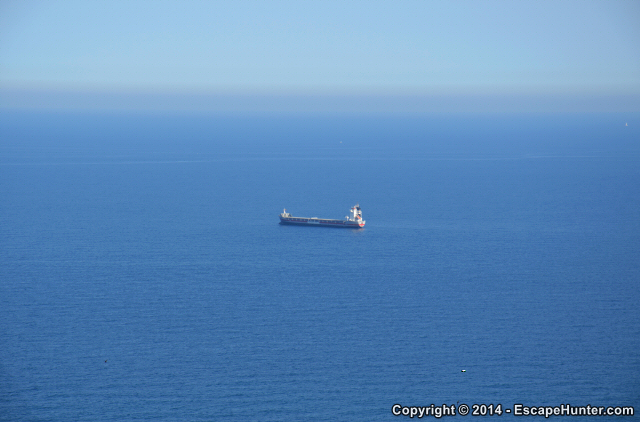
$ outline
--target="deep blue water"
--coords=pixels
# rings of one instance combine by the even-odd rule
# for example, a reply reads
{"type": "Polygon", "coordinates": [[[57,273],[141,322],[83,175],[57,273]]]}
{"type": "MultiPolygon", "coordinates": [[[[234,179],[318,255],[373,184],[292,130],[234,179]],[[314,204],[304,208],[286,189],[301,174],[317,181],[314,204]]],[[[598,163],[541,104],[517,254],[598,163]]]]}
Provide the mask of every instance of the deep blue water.
{"type": "Polygon", "coordinates": [[[360,116],[231,116],[80,114],[2,112],[0,120],[0,421],[199,421],[400,420],[391,414],[392,405],[420,406],[463,403],[550,405],[640,406],[640,115],[632,114],[360,116]],[[294,215],[341,218],[358,202],[367,223],[363,230],[279,226],[277,214],[285,208],[294,215]]]}

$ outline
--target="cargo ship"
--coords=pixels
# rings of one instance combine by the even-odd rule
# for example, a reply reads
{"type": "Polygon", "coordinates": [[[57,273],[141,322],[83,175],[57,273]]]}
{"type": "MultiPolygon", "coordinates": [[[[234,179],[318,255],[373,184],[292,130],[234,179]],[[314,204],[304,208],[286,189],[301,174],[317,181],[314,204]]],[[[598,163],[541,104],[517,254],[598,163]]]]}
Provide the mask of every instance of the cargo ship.
{"type": "Polygon", "coordinates": [[[362,212],[359,204],[351,208],[349,216],[345,216],[344,220],[334,219],[323,219],[315,217],[294,217],[284,209],[283,213],[280,214],[280,224],[310,225],[311,226],[339,227],[350,228],[364,228],[365,222],[362,218],[362,212]]]}

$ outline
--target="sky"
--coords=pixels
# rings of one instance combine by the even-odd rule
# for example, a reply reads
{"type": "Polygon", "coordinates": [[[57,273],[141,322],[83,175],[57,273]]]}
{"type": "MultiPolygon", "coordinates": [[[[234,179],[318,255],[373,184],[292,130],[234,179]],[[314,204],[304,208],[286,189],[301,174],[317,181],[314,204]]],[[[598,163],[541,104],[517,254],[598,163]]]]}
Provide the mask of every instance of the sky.
{"type": "Polygon", "coordinates": [[[640,111],[640,1],[302,1],[72,1],[0,0],[0,107],[125,107],[256,108],[342,107],[346,109],[371,108],[420,109],[470,107],[561,109],[592,108],[640,111]]]}

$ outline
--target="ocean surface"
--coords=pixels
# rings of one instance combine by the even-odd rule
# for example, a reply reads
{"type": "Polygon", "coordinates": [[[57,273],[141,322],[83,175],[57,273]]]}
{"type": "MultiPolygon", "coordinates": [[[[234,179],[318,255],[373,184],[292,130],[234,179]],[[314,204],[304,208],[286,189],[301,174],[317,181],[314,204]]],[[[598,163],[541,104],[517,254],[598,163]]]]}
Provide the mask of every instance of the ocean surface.
{"type": "MultiPolygon", "coordinates": [[[[632,406],[640,412],[640,114],[627,114],[224,115],[0,112],[0,421],[384,421],[409,419],[392,415],[392,405],[413,406],[479,404],[541,406],[632,406]],[[359,202],[367,227],[359,230],[278,225],[278,214],[285,208],[295,216],[342,218],[359,202]]],[[[601,418],[597,420],[636,420],[638,416],[601,418]]],[[[499,419],[521,419],[505,413],[499,419]]]]}

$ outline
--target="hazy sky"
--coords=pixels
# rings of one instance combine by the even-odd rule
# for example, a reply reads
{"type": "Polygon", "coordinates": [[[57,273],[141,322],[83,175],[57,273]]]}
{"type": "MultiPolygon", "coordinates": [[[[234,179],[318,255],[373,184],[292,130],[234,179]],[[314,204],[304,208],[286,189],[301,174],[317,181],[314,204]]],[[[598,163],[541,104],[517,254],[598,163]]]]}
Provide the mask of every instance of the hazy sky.
{"type": "Polygon", "coordinates": [[[640,1],[379,1],[74,1],[24,1],[0,0],[0,88],[8,92],[50,90],[74,92],[240,94],[433,95],[566,95],[640,95],[640,1]]]}

